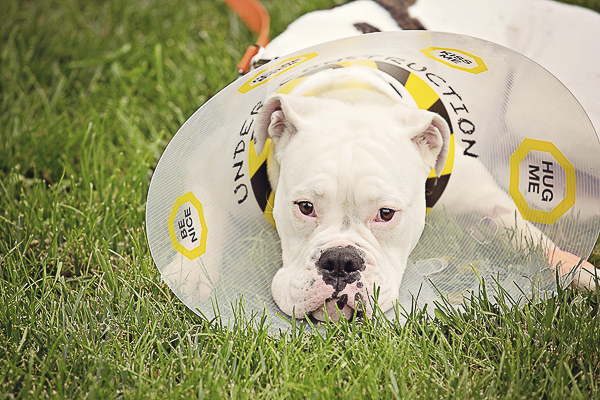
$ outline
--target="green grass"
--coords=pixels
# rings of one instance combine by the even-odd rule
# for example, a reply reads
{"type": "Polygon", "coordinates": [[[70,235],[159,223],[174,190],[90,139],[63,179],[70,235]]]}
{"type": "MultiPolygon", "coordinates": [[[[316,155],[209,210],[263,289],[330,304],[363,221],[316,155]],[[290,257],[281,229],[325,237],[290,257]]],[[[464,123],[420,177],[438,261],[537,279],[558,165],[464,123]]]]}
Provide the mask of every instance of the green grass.
{"type": "MultiPolygon", "coordinates": [[[[236,325],[232,331],[204,321],[182,305],[163,282],[149,254],[144,231],[145,198],[154,166],[172,135],[192,112],[236,77],[235,64],[253,37],[220,1],[153,0],[98,2],[77,1],[7,0],[0,3],[0,398],[281,398],[409,398],[583,398],[598,397],[600,377],[600,294],[560,291],[554,298],[517,307],[502,297],[495,306],[483,295],[470,300],[461,315],[443,307],[434,317],[413,309],[404,325],[381,318],[326,327],[322,335],[308,335],[300,330],[287,337],[269,334],[260,320],[236,325]]],[[[303,12],[331,5],[336,1],[305,0],[293,2],[267,1],[274,35],[303,12]]],[[[600,9],[598,0],[588,0],[585,5],[600,9]]],[[[600,265],[600,253],[596,251],[591,260],[600,265]]]]}

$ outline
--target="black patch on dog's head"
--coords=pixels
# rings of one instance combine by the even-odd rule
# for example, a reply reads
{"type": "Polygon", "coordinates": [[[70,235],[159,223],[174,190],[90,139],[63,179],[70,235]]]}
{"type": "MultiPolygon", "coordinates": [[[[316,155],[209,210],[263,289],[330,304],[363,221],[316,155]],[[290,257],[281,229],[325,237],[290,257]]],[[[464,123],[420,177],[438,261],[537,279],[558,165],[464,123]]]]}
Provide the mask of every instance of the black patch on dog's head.
{"type": "Polygon", "coordinates": [[[381,32],[381,30],[365,22],[359,22],[361,23],[356,23],[355,22],[354,27],[363,34],[381,32]]]}
{"type": "Polygon", "coordinates": [[[411,17],[408,12],[408,8],[414,4],[417,0],[375,0],[375,2],[385,9],[403,30],[426,30],[422,23],[417,19],[411,17]]]}

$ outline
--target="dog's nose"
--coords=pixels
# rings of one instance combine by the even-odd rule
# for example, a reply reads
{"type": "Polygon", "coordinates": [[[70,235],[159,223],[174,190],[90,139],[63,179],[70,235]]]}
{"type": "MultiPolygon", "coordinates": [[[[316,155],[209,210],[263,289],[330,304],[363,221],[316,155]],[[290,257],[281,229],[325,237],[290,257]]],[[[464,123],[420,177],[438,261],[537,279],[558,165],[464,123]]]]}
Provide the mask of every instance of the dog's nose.
{"type": "Polygon", "coordinates": [[[316,264],[318,268],[324,271],[327,271],[329,275],[337,277],[344,277],[354,272],[359,271],[364,269],[364,260],[358,250],[351,246],[343,247],[340,246],[327,249],[321,255],[316,264]]]}

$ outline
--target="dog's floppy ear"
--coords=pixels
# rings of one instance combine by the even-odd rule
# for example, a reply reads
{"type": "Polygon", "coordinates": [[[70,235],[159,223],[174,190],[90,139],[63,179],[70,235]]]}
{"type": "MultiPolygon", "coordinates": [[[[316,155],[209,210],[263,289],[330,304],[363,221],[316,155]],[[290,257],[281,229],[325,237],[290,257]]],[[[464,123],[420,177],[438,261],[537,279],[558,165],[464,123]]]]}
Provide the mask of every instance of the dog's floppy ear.
{"type": "Polygon", "coordinates": [[[255,148],[259,154],[262,152],[266,141],[270,136],[276,145],[282,147],[297,131],[302,119],[299,114],[303,109],[307,108],[307,104],[310,103],[309,99],[301,98],[296,96],[284,95],[274,95],[266,100],[257,117],[256,126],[254,133],[255,141],[255,148]]]}
{"type": "Polygon", "coordinates": [[[424,110],[412,109],[408,117],[408,123],[410,129],[411,139],[416,145],[421,153],[424,161],[427,166],[435,170],[436,173],[439,177],[445,165],[448,154],[450,141],[450,128],[444,119],[437,114],[429,111],[424,110]]]}

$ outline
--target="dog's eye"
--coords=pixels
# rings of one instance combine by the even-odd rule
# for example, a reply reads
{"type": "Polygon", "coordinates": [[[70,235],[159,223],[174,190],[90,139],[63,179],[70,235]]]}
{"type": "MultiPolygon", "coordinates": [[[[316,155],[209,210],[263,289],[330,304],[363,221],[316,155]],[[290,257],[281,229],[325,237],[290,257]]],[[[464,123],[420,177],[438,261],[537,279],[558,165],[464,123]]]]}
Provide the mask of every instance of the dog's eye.
{"type": "Polygon", "coordinates": [[[387,208],[381,208],[378,212],[377,221],[380,222],[387,222],[391,221],[394,216],[395,212],[394,210],[387,208]]]}
{"type": "Polygon", "coordinates": [[[308,216],[314,216],[314,207],[312,203],[305,201],[301,201],[303,202],[299,202],[295,203],[298,207],[301,213],[308,216]]]}

